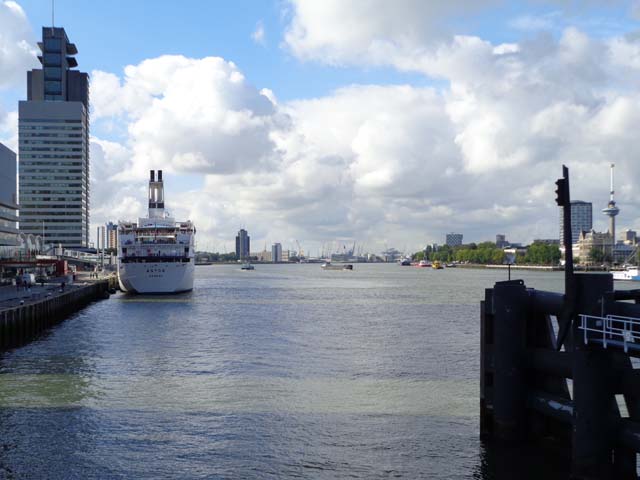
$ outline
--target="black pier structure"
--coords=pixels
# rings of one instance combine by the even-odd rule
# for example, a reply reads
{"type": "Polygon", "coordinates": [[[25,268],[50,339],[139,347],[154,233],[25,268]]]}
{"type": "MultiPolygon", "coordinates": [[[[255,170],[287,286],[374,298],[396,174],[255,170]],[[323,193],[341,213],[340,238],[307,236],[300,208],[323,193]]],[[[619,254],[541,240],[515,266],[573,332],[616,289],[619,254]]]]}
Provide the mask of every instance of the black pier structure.
{"type": "Polygon", "coordinates": [[[637,455],[640,451],[640,369],[633,369],[632,359],[640,366],[640,349],[640,290],[615,291],[612,274],[605,273],[573,274],[568,168],[563,167],[563,178],[557,181],[558,204],[564,209],[565,294],[528,289],[522,280],[497,282],[492,289],[487,289],[481,308],[481,363],[480,426],[481,436],[511,445],[532,443],[549,445],[571,459],[570,470],[574,479],[637,479],[637,455]],[[558,326],[554,329],[554,316],[558,326]]]}

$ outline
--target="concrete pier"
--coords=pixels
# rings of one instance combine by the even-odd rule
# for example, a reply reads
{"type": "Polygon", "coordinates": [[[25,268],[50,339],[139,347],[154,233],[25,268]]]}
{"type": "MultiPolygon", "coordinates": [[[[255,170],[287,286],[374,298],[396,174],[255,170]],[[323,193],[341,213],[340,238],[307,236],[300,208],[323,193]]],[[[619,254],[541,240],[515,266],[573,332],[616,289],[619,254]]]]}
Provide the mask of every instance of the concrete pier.
{"type": "Polygon", "coordinates": [[[62,291],[60,285],[33,288],[32,292],[18,292],[13,286],[11,297],[9,292],[4,292],[4,298],[0,300],[0,351],[18,347],[31,341],[47,329],[63,320],[73,313],[78,311],[93,301],[109,297],[109,291],[113,289],[112,281],[108,278],[87,283],[67,286],[62,291]]]}

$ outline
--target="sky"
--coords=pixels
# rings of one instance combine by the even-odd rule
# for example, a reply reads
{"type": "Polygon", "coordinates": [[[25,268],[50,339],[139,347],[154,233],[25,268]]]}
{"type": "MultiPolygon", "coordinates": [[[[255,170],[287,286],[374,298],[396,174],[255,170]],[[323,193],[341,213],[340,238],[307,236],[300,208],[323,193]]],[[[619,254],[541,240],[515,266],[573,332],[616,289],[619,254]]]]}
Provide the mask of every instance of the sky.
{"type": "MultiPolygon", "coordinates": [[[[640,170],[637,128],[640,118],[640,1],[598,1],[398,0],[297,0],[212,2],[56,0],[54,21],[78,47],[78,68],[91,74],[91,232],[106,221],[130,220],[144,215],[148,169],[165,171],[166,204],[173,217],[195,221],[199,250],[231,251],[238,228],[248,229],[254,252],[277,242],[315,254],[324,246],[335,249],[357,242],[361,249],[375,253],[391,246],[409,252],[443,241],[447,232],[463,233],[465,242],[493,241],[499,232],[515,243],[558,237],[558,212],[553,191],[563,163],[570,168],[572,198],[594,202],[594,229],[607,230],[606,217],[600,212],[609,199],[609,164],[616,164],[617,231],[640,228],[640,209],[634,193],[640,170]]],[[[26,96],[26,71],[37,66],[36,47],[43,26],[52,25],[50,0],[0,1],[0,141],[17,151],[17,106],[26,96]]]]}

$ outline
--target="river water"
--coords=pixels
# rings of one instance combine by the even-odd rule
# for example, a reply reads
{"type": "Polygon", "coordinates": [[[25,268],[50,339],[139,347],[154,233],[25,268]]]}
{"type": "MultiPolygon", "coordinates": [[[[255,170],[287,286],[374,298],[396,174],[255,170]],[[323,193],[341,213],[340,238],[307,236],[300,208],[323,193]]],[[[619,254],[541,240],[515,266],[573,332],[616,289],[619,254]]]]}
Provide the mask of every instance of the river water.
{"type": "MultiPolygon", "coordinates": [[[[485,446],[479,439],[479,304],[486,288],[507,277],[505,271],[458,269],[433,270],[389,265],[356,264],[354,271],[322,271],[317,264],[297,265],[259,265],[250,273],[233,266],[197,266],[194,292],[173,296],[134,296],[118,294],[105,301],[94,303],[29,345],[0,355],[0,478],[150,478],[220,478],[239,479],[286,478],[414,478],[447,479],[568,478],[561,462],[553,463],[546,453],[485,446]]],[[[564,282],[561,272],[516,272],[529,287],[561,291],[564,282]]]]}

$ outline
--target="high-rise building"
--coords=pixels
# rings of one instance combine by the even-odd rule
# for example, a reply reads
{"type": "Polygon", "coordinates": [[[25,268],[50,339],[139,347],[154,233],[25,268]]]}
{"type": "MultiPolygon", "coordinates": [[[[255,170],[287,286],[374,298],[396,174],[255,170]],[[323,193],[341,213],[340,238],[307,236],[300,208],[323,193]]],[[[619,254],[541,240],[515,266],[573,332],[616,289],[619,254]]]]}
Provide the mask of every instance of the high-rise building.
{"type": "MultiPolygon", "coordinates": [[[[572,240],[572,244],[577,244],[581,232],[587,232],[592,230],[592,203],[578,200],[571,202],[570,206],[571,210],[572,240]]],[[[563,244],[564,235],[563,214],[563,209],[560,207],[560,244],[563,244]]]]}
{"type": "Polygon", "coordinates": [[[19,102],[19,137],[20,231],[28,234],[41,235],[44,229],[45,242],[74,247],[87,247],[89,243],[89,95],[88,74],[70,69],[78,66],[74,55],[78,53],[76,46],[70,42],[63,28],[42,27],[42,41],[38,45],[42,53],[38,58],[42,65],[42,69],[35,69],[27,73],[27,101],[19,102]]]}
{"type": "Polygon", "coordinates": [[[17,170],[16,159],[16,154],[7,147],[0,143],[0,246],[15,246],[19,245],[17,223],[18,219],[17,214],[18,209],[16,192],[17,188],[16,183],[16,174],[17,170]]]}
{"type": "Polygon", "coordinates": [[[507,242],[505,234],[496,234],[496,247],[499,248],[503,248],[509,245],[509,242],[507,242]]]}
{"type": "Polygon", "coordinates": [[[237,259],[242,260],[250,257],[250,238],[247,231],[243,229],[240,229],[236,237],[236,255],[237,259]]]}
{"type": "Polygon", "coordinates": [[[637,243],[637,232],[633,230],[628,229],[623,232],[622,240],[623,238],[623,243],[629,245],[636,245],[637,243]]]}
{"type": "Polygon", "coordinates": [[[117,225],[111,222],[106,224],[106,249],[117,249],[117,225]]]}
{"type": "Polygon", "coordinates": [[[447,234],[446,235],[446,245],[451,246],[458,246],[462,245],[463,238],[463,234],[457,233],[449,233],[447,234]]]}
{"type": "Polygon", "coordinates": [[[283,261],[282,254],[282,247],[280,243],[276,243],[272,245],[271,254],[271,261],[275,263],[281,262],[283,261]]]}

